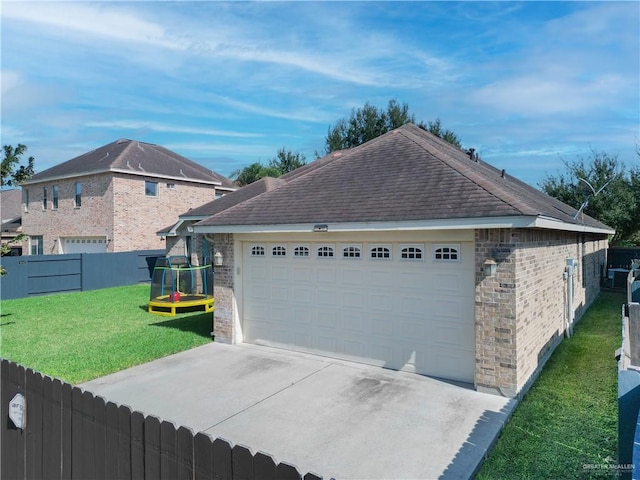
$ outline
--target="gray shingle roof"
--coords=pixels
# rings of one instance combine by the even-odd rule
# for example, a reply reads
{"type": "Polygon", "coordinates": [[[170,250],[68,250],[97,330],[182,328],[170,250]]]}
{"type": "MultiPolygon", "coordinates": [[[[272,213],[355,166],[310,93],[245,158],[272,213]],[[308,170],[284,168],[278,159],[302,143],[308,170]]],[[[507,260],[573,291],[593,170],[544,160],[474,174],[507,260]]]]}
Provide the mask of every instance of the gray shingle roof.
{"type": "Polygon", "coordinates": [[[407,124],[358,147],[333,154],[311,163],[305,170],[282,177],[288,182],[276,189],[225,209],[201,222],[199,226],[296,224],[305,223],[380,222],[520,216],[549,217],[566,223],[581,224],[598,228],[609,228],[586,215],[578,221],[573,218],[574,209],[482,161],[474,161],[463,151],[412,124],[407,124]]]}
{"type": "Polygon", "coordinates": [[[98,148],[36,174],[24,184],[30,184],[57,178],[73,177],[116,170],[138,174],[150,174],[156,176],[175,178],[181,178],[192,181],[211,182],[226,187],[233,188],[233,184],[229,179],[161,146],[132,140],[121,139],[98,148]]]}

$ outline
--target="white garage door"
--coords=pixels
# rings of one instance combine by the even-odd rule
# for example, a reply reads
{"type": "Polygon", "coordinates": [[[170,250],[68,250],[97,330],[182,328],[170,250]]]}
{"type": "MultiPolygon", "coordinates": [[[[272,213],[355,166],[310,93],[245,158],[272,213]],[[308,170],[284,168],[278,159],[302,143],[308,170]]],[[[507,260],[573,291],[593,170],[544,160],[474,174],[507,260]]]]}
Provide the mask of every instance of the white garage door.
{"type": "Polygon", "coordinates": [[[443,244],[423,243],[276,243],[243,242],[243,332],[245,342],[261,344],[320,354],[473,383],[475,360],[474,301],[474,252],[472,243],[443,244]]]}
{"type": "Polygon", "coordinates": [[[67,254],[78,253],[103,253],[107,252],[107,243],[105,237],[66,237],[61,239],[63,253],[67,254]]]}

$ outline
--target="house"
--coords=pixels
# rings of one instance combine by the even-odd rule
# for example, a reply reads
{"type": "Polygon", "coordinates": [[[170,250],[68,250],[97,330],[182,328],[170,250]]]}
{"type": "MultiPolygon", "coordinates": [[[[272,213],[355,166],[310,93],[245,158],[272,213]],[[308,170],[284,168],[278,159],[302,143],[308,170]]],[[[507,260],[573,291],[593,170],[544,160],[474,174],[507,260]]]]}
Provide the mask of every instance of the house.
{"type": "Polygon", "coordinates": [[[279,178],[266,177],[198,207],[192,208],[179,216],[177,222],[156,232],[158,236],[166,238],[166,256],[186,256],[190,259],[192,264],[198,264],[204,259],[211,259],[213,255],[211,248],[212,236],[199,234],[195,234],[193,227],[196,223],[244,201],[276,188],[283,184],[285,180],[279,178]]]}
{"type": "Polygon", "coordinates": [[[200,165],[161,146],[132,140],[120,139],[36,174],[22,185],[23,231],[29,235],[30,253],[35,254],[114,252],[165,248],[161,238],[154,233],[189,208],[201,205],[235,188],[230,180],[200,165]]]}
{"type": "Polygon", "coordinates": [[[254,343],[367,363],[472,384],[478,390],[513,397],[526,390],[558,343],[598,295],[611,228],[577,211],[432,135],[410,123],[355,148],[331,154],[289,174],[279,187],[247,199],[194,224],[194,232],[213,236],[213,249],[219,260],[215,268],[215,341],[254,343]]]}
{"type": "Polygon", "coordinates": [[[9,244],[10,250],[9,255],[15,256],[22,255],[23,249],[22,243],[18,241],[14,241],[18,235],[22,234],[21,215],[21,201],[22,195],[19,189],[0,190],[1,231],[1,244],[9,244]]]}

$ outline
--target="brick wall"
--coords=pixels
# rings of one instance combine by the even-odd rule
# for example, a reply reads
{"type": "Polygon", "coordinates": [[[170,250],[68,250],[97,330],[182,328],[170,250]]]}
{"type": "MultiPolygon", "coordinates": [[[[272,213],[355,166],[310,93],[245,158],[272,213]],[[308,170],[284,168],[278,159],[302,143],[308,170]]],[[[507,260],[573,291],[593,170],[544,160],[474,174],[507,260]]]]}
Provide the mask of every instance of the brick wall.
{"type": "Polygon", "coordinates": [[[231,234],[214,234],[214,239],[213,248],[214,252],[218,251],[222,254],[224,261],[224,265],[220,266],[214,266],[214,275],[215,279],[214,288],[215,307],[214,314],[214,330],[215,342],[231,343],[235,341],[234,337],[240,329],[234,329],[234,324],[236,320],[235,310],[236,311],[234,288],[234,236],[231,234]]]}
{"type": "Polygon", "coordinates": [[[119,174],[114,177],[114,230],[113,251],[123,251],[143,249],[162,249],[166,247],[156,232],[170,225],[176,221],[179,215],[210,201],[214,198],[215,191],[213,186],[170,180],[164,180],[119,174]],[[145,179],[158,183],[158,194],[154,197],[145,195],[145,179]],[[173,184],[174,188],[168,188],[167,183],[173,184]]]}
{"type": "Polygon", "coordinates": [[[567,258],[577,259],[577,268],[573,276],[574,286],[573,304],[576,320],[580,317],[597,296],[600,288],[601,265],[605,264],[607,237],[545,230],[476,230],[476,386],[481,390],[497,391],[507,396],[513,396],[526,389],[564,335],[567,307],[567,282],[563,277],[567,258]],[[494,258],[498,264],[496,276],[486,278],[482,271],[482,264],[486,258],[494,258]]]}
{"type": "Polygon", "coordinates": [[[107,250],[112,252],[151,249],[165,249],[165,243],[155,233],[176,221],[179,215],[212,200],[215,195],[215,188],[210,185],[204,185],[188,182],[122,174],[106,173],[53,182],[46,182],[25,186],[29,191],[29,209],[23,215],[23,231],[29,235],[43,235],[44,254],[60,254],[59,237],[74,237],[103,236],[109,239],[107,250]],[[145,180],[158,181],[158,195],[154,197],[145,195],[145,180]],[[82,206],[74,207],[75,182],[82,183],[82,206]],[[52,189],[55,184],[59,189],[59,203],[57,211],[52,208],[52,189]],[[47,210],[42,209],[43,187],[47,188],[47,210]],[[174,188],[168,188],[167,183],[171,183],[174,188]]]}
{"type": "MultiPolygon", "coordinates": [[[[23,190],[29,190],[29,207],[25,208],[24,202],[22,220],[23,232],[28,235],[43,235],[43,254],[57,254],[62,252],[59,243],[59,236],[93,236],[113,238],[114,227],[113,220],[113,184],[111,175],[105,174],[99,174],[82,178],[40,183],[23,187],[23,190]],[[75,207],[75,182],[80,182],[82,186],[82,199],[80,207],[75,207]],[[58,209],[53,208],[53,185],[58,185],[59,192],[58,209]],[[43,188],[47,189],[47,210],[43,209],[43,188]]],[[[107,251],[113,251],[113,246],[109,243],[107,251]]],[[[23,203],[26,196],[23,192],[23,203]]],[[[25,254],[30,253],[25,249],[25,254]]]]}

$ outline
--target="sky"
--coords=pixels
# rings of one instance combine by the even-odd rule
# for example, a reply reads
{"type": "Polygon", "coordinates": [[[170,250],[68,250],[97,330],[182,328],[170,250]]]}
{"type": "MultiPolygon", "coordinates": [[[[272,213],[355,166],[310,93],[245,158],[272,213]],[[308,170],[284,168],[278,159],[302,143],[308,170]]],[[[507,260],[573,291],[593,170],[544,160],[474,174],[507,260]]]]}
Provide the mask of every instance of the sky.
{"type": "Polygon", "coordinates": [[[417,122],[440,119],[444,127],[455,131],[465,148],[474,148],[485,161],[538,188],[545,177],[565,172],[564,162],[591,158],[593,150],[613,155],[630,167],[640,165],[636,149],[640,141],[640,2],[510,2],[431,2],[243,2],[185,1],[37,2],[4,0],[0,3],[1,145],[25,144],[38,172],[121,138],[159,144],[226,176],[256,161],[267,164],[281,148],[303,154],[309,162],[324,150],[328,128],[367,102],[384,110],[391,98],[408,105],[417,122]]]}

